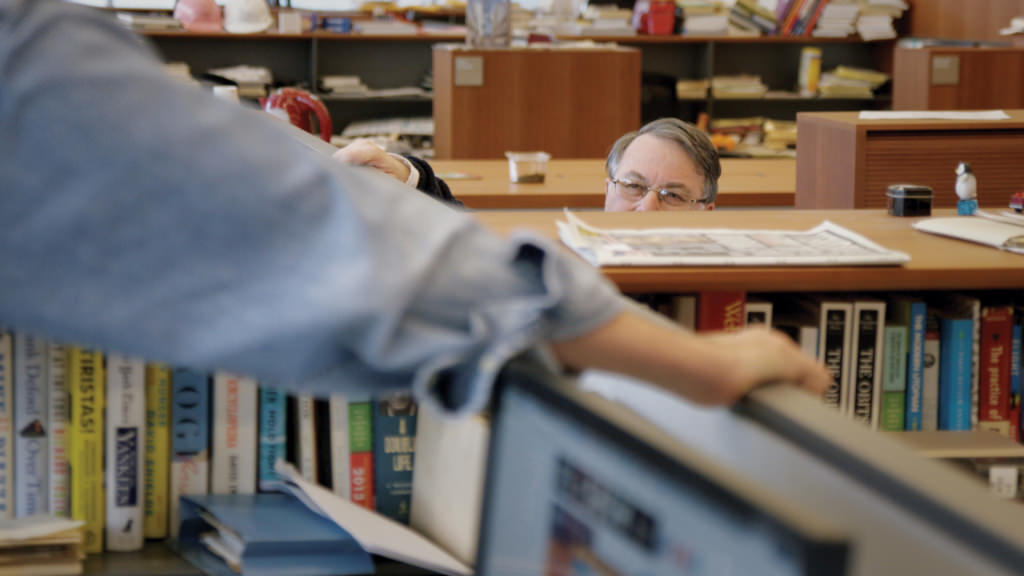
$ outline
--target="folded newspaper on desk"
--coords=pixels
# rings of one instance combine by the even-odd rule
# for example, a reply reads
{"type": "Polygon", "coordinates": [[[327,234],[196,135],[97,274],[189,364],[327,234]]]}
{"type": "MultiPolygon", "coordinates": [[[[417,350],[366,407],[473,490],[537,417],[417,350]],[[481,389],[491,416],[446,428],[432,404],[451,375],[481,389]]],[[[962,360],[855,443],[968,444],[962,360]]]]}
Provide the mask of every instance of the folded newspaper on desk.
{"type": "Polygon", "coordinates": [[[944,218],[928,218],[913,224],[914,228],[921,231],[982,244],[1018,254],[1024,254],[1024,216],[1008,211],[994,213],[978,210],[975,216],[960,216],[944,218]]]}
{"type": "Polygon", "coordinates": [[[566,221],[557,222],[560,237],[564,243],[586,260],[596,266],[836,266],[899,265],[911,260],[907,254],[887,249],[856,233],[828,221],[806,231],[779,230],[672,228],[648,229],[601,229],[590,226],[567,210],[566,221]]]}

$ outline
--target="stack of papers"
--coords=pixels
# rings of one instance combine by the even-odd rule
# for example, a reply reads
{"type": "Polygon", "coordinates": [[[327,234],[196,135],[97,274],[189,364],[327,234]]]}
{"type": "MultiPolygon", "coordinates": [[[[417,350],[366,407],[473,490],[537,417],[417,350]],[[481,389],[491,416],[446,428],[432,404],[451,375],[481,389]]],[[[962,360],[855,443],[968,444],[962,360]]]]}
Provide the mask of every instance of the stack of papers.
{"type": "Polygon", "coordinates": [[[856,0],[834,0],[826,5],[819,18],[816,27],[812,33],[813,37],[832,37],[843,38],[854,33],[855,29],[854,25],[860,12],[860,6],[856,0]]]}
{"type": "Polygon", "coordinates": [[[1024,254],[1024,216],[1010,211],[991,213],[979,210],[974,217],[964,216],[925,219],[913,224],[914,228],[929,233],[975,242],[1018,254],[1024,254]]]}
{"type": "Polygon", "coordinates": [[[368,87],[364,84],[358,75],[325,75],[320,78],[321,91],[336,94],[360,94],[367,91],[368,87]]]}
{"type": "Polygon", "coordinates": [[[827,221],[807,231],[774,230],[710,229],[671,228],[655,229],[600,229],[588,225],[572,213],[565,211],[567,220],[557,222],[560,239],[571,249],[595,266],[815,266],[897,265],[910,261],[908,254],[887,249],[856,233],[827,221]]]}
{"type": "Polygon", "coordinates": [[[0,520],[0,574],[29,574],[36,576],[81,574],[83,570],[82,562],[85,556],[82,544],[82,533],[80,529],[84,522],[40,515],[11,520],[0,520]]]}
{"type": "Polygon", "coordinates": [[[678,79],[676,86],[676,94],[678,99],[706,99],[710,82],[706,79],[695,80],[683,79],[678,79]]]}
{"type": "Polygon", "coordinates": [[[857,22],[856,28],[862,39],[867,41],[896,38],[897,35],[892,21],[902,16],[903,12],[909,8],[905,0],[867,0],[861,5],[860,16],[857,22]]]}
{"type": "Polygon", "coordinates": [[[717,76],[713,77],[711,86],[713,95],[716,98],[724,99],[737,98],[763,98],[769,87],[761,81],[761,77],[757,75],[737,75],[735,76],[717,76]]]}

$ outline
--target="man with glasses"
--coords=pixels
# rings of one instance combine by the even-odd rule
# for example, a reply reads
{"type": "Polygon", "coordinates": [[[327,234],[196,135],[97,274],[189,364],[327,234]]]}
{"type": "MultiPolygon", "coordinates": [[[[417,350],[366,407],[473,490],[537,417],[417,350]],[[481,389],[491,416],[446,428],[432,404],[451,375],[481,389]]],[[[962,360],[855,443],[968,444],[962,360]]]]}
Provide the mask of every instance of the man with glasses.
{"type": "Polygon", "coordinates": [[[606,187],[605,211],[710,210],[714,208],[721,168],[718,155],[709,138],[696,126],[674,118],[662,118],[647,124],[637,131],[622,135],[613,146],[606,161],[608,177],[606,187]]]}

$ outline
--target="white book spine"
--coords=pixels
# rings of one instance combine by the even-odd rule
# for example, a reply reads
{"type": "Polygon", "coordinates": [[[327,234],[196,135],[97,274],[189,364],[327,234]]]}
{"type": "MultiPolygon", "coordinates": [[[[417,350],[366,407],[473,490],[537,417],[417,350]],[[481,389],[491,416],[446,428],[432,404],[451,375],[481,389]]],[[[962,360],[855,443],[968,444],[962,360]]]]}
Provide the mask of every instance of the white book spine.
{"type": "Polygon", "coordinates": [[[300,472],[303,478],[311,482],[317,482],[316,438],[315,430],[314,399],[311,395],[300,395],[296,398],[298,417],[297,425],[298,431],[298,457],[300,472]]]}
{"type": "Polygon", "coordinates": [[[349,499],[351,495],[350,484],[350,456],[349,433],[348,402],[346,397],[339,395],[332,395],[329,400],[330,424],[330,441],[332,476],[332,489],[335,494],[344,498],[349,499]]]}
{"type": "Polygon", "coordinates": [[[48,468],[50,475],[49,483],[50,489],[49,503],[51,515],[59,517],[70,517],[70,492],[68,460],[69,393],[66,375],[66,352],[64,346],[50,342],[48,352],[48,367],[47,372],[49,412],[49,457],[48,468]]]}
{"type": "Polygon", "coordinates": [[[46,340],[17,333],[14,337],[15,401],[15,467],[15,517],[21,517],[48,513],[47,453],[48,404],[46,400],[46,340]]]}
{"type": "Polygon", "coordinates": [[[772,320],[773,306],[772,302],[767,302],[747,301],[745,304],[745,322],[747,326],[758,324],[762,324],[769,327],[772,327],[772,320]]]}
{"type": "Polygon", "coordinates": [[[216,372],[214,379],[214,411],[212,479],[211,491],[215,494],[229,494],[234,493],[251,494],[256,492],[257,458],[257,408],[258,386],[255,380],[223,372],[216,372]]]}
{"type": "Polygon", "coordinates": [[[129,551],[141,549],[143,544],[143,479],[145,420],[145,364],[142,359],[110,354],[107,357],[106,382],[107,386],[106,473],[107,514],[106,519],[106,548],[113,551],[129,551]]]}
{"type": "Polygon", "coordinates": [[[209,490],[208,481],[210,474],[208,455],[206,451],[190,455],[175,455],[171,465],[170,491],[171,499],[169,518],[173,538],[178,538],[179,516],[179,496],[184,495],[196,495],[207,494],[209,490]]]}
{"type": "Polygon", "coordinates": [[[14,442],[13,425],[13,346],[11,333],[0,331],[0,521],[13,519],[14,515],[13,480],[13,446],[14,442]]]}
{"type": "Polygon", "coordinates": [[[940,356],[941,342],[940,338],[929,338],[927,332],[924,344],[924,362],[922,394],[922,431],[938,431],[939,392],[940,370],[940,356]]]}
{"type": "Polygon", "coordinates": [[[802,350],[809,355],[815,358],[819,358],[819,328],[816,326],[801,326],[799,330],[799,344],[802,350]]]}

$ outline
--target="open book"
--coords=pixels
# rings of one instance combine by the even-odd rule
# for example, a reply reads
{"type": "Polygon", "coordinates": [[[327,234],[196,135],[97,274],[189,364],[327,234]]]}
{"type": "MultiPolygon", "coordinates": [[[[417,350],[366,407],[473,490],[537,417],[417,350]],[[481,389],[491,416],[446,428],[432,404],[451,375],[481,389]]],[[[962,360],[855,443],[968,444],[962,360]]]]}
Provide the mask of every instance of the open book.
{"type": "Polygon", "coordinates": [[[970,217],[962,216],[943,218],[932,218],[919,221],[913,225],[915,229],[930,233],[983,244],[1019,254],[1024,254],[1024,220],[1020,223],[1011,223],[1015,215],[1009,214],[999,218],[995,218],[983,215],[985,217],[970,217]]]}
{"type": "Polygon", "coordinates": [[[594,266],[823,266],[898,265],[910,261],[908,254],[887,249],[854,232],[828,221],[806,231],[776,230],[670,228],[652,229],[602,229],[590,226],[567,210],[566,221],[557,222],[560,237],[564,243],[594,266]]]}

